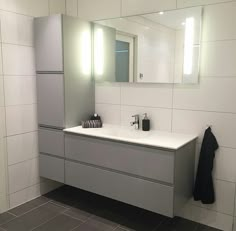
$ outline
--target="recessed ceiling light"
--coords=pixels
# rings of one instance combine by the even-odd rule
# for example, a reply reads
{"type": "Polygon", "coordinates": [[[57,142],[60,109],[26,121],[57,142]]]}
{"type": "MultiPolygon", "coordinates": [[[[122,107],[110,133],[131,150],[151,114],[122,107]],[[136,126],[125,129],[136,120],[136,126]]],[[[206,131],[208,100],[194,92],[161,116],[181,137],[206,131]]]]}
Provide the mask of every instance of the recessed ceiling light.
{"type": "Polygon", "coordinates": [[[185,22],[180,23],[184,26],[185,24],[185,22]]]}
{"type": "Polygon", "coordinates": [[[163,15],[165,13],[161,11],[161,12],[158,13],[161,15],[163,15]]]}

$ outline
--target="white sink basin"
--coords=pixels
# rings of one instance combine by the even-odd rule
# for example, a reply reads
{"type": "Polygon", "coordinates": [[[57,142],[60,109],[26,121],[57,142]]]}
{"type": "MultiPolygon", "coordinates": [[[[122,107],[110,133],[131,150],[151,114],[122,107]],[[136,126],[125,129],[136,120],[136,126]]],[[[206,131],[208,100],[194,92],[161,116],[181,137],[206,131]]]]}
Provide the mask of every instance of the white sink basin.
{"type": "Polygon", "coordinates": [[[99,131],[98,132],[106,136],[119,137],[121,138],[136,139],[144,138],[148,136],[148,132],[140,131],[141,130],[136,130],[133,128],[131,129],[127,127],[119,126],[113,126],[112,129],[110,128],[105,127],[99,131]]]}
{"type": "Polygon", "coordinates": [[[81,126],[70,128],[64,129],[65,132],[80,135],[84,135],[94,137],[120,141],[136,144],[155,147],[164,148],[169,149],[176,150],[192,140],[196,139],[197,137],[196,135],[184,134],[180,134],[161,131],[154,131],[156,130],[149,131],[135,130],[134,127],[130,127],[114,125],[105,124],[102,128],[82,128],[81,126]]]}

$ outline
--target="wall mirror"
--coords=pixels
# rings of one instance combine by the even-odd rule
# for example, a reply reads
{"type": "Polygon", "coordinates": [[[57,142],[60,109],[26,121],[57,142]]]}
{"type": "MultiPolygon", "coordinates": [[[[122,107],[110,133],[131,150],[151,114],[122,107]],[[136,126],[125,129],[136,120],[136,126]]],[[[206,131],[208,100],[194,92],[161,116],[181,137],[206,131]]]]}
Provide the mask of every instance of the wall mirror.
{"type": "Polygon", "coordinates": [[[96,81],[105,82],[164,83],[198,83],[201,30],[202,7],[194,7],[192,8],[182,9],[170,11],[127,17],[98,21],[94,22],[94,73],[96,81]]]}

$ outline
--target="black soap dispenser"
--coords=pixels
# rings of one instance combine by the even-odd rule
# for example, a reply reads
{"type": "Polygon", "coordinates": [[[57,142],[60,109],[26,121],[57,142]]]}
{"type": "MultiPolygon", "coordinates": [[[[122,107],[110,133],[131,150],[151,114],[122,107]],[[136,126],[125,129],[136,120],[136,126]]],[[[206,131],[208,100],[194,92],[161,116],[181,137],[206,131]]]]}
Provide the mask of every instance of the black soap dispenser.
{"type": "Polygon", "coordinates": [[[145,131],[149,131],[150,129],[150,121],[147,116],[147,113],[144,114],[144,119],[142,121],[142,130],[145,131]]]}

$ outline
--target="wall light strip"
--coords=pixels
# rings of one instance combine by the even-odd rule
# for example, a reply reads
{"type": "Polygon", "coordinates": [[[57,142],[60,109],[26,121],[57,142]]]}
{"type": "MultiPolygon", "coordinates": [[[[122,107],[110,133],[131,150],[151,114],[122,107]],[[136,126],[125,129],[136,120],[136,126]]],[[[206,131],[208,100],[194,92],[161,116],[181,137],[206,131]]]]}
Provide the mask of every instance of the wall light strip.
{"type": "Polygon", "coordinates": [[[95,37],[94,52],[95,70],[95,74],[100,76],[103,75],[104,71],[104,39],[103,30],[100,28],[95,31],[95,37]]]}
{"type": "Polygon", "coordinates": [[[82,68],[83,74],[87,75],[91,74],[91,36],[89,31],[86,31],[82,33],[82,37],[81,48],[82,52],[81,53],[82,55],[81,60],[82,64],[82,68]]]}
{"type": "Polygon", "coordinates": [[[184,52],[184,74],[187,75],[191,75],[193,70],[193,53],[194,35],[194,18],[192,17],[188,18],[186,18],[185,27],[185,35],[184,52]]]}

